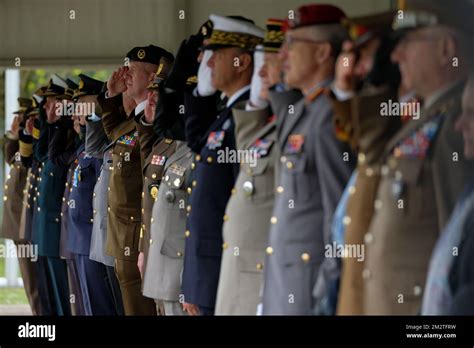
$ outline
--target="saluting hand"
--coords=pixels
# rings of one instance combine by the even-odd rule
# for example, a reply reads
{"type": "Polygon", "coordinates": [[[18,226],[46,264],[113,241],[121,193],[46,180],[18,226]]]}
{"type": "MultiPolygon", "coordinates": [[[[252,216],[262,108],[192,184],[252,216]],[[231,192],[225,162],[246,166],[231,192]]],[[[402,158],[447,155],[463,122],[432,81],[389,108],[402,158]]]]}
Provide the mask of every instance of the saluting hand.
{"type": "Polygon", "coordinates": [[[25,124],[25,128],[28,134],[31,135],[33,134],[34,122],[35,119],[30,117],[26,122],[25,124]]]}
{"type": "Polygon", "coordinates": [[[339,89],[346,92],[354,90],[355,85],[355,81],[354,70],[356,62],[356,54],[352,51],[353,47],[353,43],[349,41],[345,41],[343,44],[342,52],[339,56],[336,63],[335,72],[335,86],[339,89]]]}
{"type": "Polygon", "coordinates": [[[11,131],[15,137],[18,137],[20,125],[20,120],[19,116],[15,116],[12,122],[11,127],[11,131]]]}
{"type": "Polygon", "coordinates": [[[120,68],[113,72],[111,76],[107,82],[107,92],[109,97],[114,97],[126,91],[127,87],[125,82],[125,78],[128,71],[128,67],[125,67],[125,66],[120,68]]]}
{"type": "Polygon", "coordinates": [[[147,95],[147,103],[145,107],[144,113],[145,117],[145,122],[149,124],[152,124],[155,118],[157,105],[158,97],[158,93],[155,91],[149,91],[147,95]]]}

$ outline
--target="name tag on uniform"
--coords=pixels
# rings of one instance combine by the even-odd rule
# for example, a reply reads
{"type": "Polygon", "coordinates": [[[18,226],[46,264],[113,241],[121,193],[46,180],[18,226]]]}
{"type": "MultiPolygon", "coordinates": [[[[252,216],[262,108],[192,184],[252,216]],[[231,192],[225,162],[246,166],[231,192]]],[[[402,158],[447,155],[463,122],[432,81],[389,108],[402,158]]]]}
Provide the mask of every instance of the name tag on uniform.
{"type": "Polygon", "coordinates": [[[427,154],[431,144],[435,137],[440,127],[442,120],[441,114],[432,120],[428,122],[419,129],[411,134],[411,135],[402,141],[394,148],[393,153],[395,157],[400,158],[425,158],[427,154]]]}
{"type": "Polygon", "coordinates": [[[152,165],[163,166],[166,161],[166,156],[160,155],[153,155],[151,162],[152,165]]]}
{"type": "Polygon", "coordinates": [[[303,147],[305,139],[305,136],[301,134],[292,134],[288,136],[287,142],[285,146],[284,153],[287,154],[297,154],[302,152],[303,147]]]}
{"type": "Polygon", "coordinates": [[[134,147],[136,143],[138,136],[138,131],[136,131],[132,134],[124,135],[120,137],[117,141],[118,144],[126,145],[129,146],[134,147]]]}
{"type": "Polygon", "coordinates": [[[266,139],[258,139],[250,148],[249,150],[256,153],[257,158],[262,158],[268,155],[270,149],[274,142],[270,140],[266,139]]]}
{"type": "Polygon", "coordinates": [[[212,150],[222,146],[222,143],[224,139],[225,131],[214,131],[209,134],[207,141],[207,147],[212,150]]]}

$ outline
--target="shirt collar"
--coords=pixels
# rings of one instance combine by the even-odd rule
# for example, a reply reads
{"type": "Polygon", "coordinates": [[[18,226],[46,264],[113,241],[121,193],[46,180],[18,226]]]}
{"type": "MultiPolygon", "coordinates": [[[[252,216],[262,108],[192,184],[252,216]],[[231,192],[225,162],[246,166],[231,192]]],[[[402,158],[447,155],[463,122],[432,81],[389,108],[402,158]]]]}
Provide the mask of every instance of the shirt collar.
{"type": "Polygon", "coordinates": [[[250,90],[250,85],[247,85],[236,91],[233,95],[229,97],[227,102],[226,105],[227,108],[231,106],[237,99],[245,93],[250,90]]]}
{"type": "Polygon", "coordinates": [[[143,111],[144,111],[145,108],[147,104],[147,100],[145,100],[143,101],[136,106],[135,111],[135,115],[137,115],[143,111]]]}
{"type": "Polygon", "coordinates": [[[431,96],[427,97],[424,103],[424,108],[427,109],[434,105],[436,103],[449,92],[456,86],[461,82],[457,81],[453,83],[440,89],[432,94],[431,96]]]}

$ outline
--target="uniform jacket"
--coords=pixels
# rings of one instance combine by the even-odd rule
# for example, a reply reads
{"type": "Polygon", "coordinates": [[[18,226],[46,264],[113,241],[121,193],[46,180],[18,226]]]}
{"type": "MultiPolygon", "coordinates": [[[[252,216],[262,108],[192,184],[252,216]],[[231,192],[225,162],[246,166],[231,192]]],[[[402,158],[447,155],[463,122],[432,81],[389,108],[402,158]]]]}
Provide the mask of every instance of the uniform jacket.
{"type": "Polygon", "coordinates": [[[331,220],[339,200],[352,171],[352,165],[349,147],[336,139],[332,123],[332,109],[326,96],[321,94],[310,101],[293,91],[281,93],[270,92],[271,107],[279,118],[278,137],[278,145],[281,152],[277,191],[271,224],[265,272],[265,283],[263,297],[263,314],[283,314],[304,315],[311,314],[314,304],[312,293],[324,255],[326,245],[330,243],[331,220]]]}
{"type": "MultiPolygon", "coordinates": [[[[191,233],[187,239],[186,244],[183,280],[183,291],[186,301],[203,307],[214,308],[217,290],[222,250],[222,226],[226,206],[239,171],[239,163],[230,163],[224,159],[223,163],[218,163],[220,151],[235,150],[234,122],[232,115],[232,104],[223,110],[217,119],[213,122],[201,141],[193,141],[194,144],[203,144],[195,157],[195,168],[192,174],[192,191],[187,209],[188,214],[187,229],[191,233]]],[[[194,97],[188,94],[185,101],[187,117],[195,118],[208,113],[210,106],[198,97],[194,97]]],[[[247,100],[249,93],[245,92],[233,104],[241,100],[247,100]]]]}
{"type": "Polygon", "coordinates": [[[382,176],[377,194],[375,213],[368,232],[371,238],[365,240],[366,263],[363,273],[364,285],[364,313],[378,315],[414,315],[419,311],[431,253],[440,232],[444,227],[460,193],[473,171],[473,164],[463,157],[463,140],[454,130],[454,124],[461,111],[460,100],[464,83],[459,83],[441,96],[436,102],[427,109],[422,110],[419,120],[410,120],[388,143],[384,153],[385,163],[381,170],[382,176]]]}
{"type": "Polygon", "coordinates": [[[143,294],[151,298],[169,301],[180,301],[181,283],[185,248],[186,210],[186,204],[188,200],[188,188],[191,171],[191,164],[193,160],[191,151],[183,141],[176,141],[176,150],[167,160],[164,166],[164,174],[153,209],[149,243],[149,249],[146,270],[143,281],[143,294]]]}
{"type": "Polygon", "coordinates": [[[241,102],[233,108],[233,114],[236,126],[236,142],[238,150],[254,151],[256,163],[248,160],[242,164],[226,210],[226,217],[223,228],[223,251],[216,305],[216,315],[256,315],[261,289],[263,285],[263,275],[265,252],[268,241],[269,223],[272,212],[275,188],[274,183],[274,168],[278,155],[278,145],[276,145],[276,119],[271,117],[273,114],[270,108],[251,111],[245,111],[245,102],[241,102]]]}
{"type": "Polygon", "coordinates": [[[125,260],[137,260],[138,254],[139,233],[141,224],[141,196],[143,183],[142,179],[140,149],[138,134],[133,118],[126,115],[123,109],[121,95],[106,99],[103,94],[97,97],[103,112],[102,121],[106,134],[113,144],[111,149],[113,161],[109,184],[108,198],[107,246],[106,251],[109,255],[125,260]]]}

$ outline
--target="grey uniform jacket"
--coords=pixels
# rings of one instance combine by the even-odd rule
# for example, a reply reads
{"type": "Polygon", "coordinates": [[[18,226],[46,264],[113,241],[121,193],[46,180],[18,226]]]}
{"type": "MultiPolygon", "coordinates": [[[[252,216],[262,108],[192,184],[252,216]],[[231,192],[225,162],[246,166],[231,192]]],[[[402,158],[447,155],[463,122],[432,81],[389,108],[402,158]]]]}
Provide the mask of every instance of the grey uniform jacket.
{"type": "Polygon", "coordinates": [[[313,305],[312,290],[318,275],[320,265],[324,257],[325,246],[330,240],[330,227],[333,214],[352,171],[350,148],[336,139],[333,128],[331,107],[326,95],[320,94],[310,101],[292,91],[282,93],[270,92],[271,107],[279,118],[278,141],[281,152],[277,191],[271,224],[265,271],[265,281],[263,297],[263,314],[279,315],[311,315],[313,305]]]}
{"type": "Polygon", "coordinates": [[[93,223],[89,259],[102,263],[107,266],[113,267],[115,258],[105,253],[106,246],[107,226],[108,189],[110,174],[110,168],[112,165],[112,153],[107,148],[111,146],[107,142],[107,138],[101,122],[87,122],[86,127],[86,151],[88,155],[98,158],[103,158],[103,162],[100,174],[94,188],[93,199],[93,223]]]}
{"type": "Polygon", "coordinates": [[[143,281],[143,295],[155,299],[170,301],[180,301],[181,281],[184,260],[186,219],[186,208],[188,184],[192,161],[192,154],[185,142],[177,141],[176,151],[169,157],[165,165],[162,179],[157,198],[153,206],[150,233],[150,243],[147,262],[147,268],[143,281]]]}
{"type": "Polygon", "coordinates": [[[278,154],[278,148],[276,144],[276,120],[268,120],[272,113],[271,109],[267,108],[253,111],[245,111],[246,101],[238,103],[233,110],[237,149],[249,151],[249,155],[256,156],[246,160],[242,164],[231,196],[226,209],[223,228],[223,250],[215,314],[220,315],[255,315],[263,282],[263,275],[265,251],[268,241],[268,234],[274,199],[274,167],[278,154]]]}

